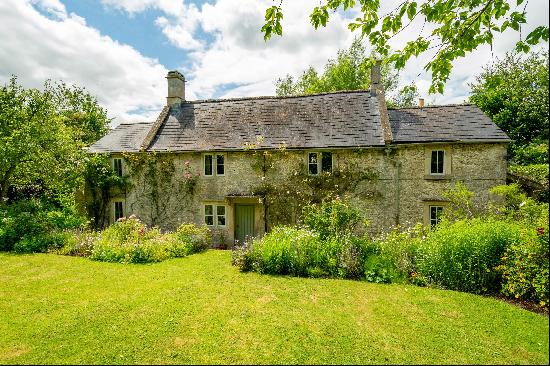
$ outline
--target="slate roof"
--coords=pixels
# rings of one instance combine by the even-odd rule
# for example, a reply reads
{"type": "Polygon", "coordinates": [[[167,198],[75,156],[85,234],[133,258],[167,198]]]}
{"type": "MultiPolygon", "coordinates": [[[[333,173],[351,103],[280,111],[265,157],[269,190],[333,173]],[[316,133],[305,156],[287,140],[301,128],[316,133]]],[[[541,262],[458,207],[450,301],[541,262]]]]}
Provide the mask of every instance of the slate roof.
{"type": "MultiPolygon", "coordinates": [[[[258,135],[264,137],[261,148],[278,148],[284,143],[287,148],[332,148],[384,146],[384,134],[378,99],[369,91],[351,91],[292,97],[267,97],[190,101],[164,109],[156,123],[122,124],[89,148],[89,152],[137,152],[144,143],[148,151],[195,151],[242,150],[246,144],[255,143],[258,135]]],[[[388,109],[390,123],[392,143],[461,142],[492,142],[509,141],[508,137],[476,105],[459,105],[431,106],[420,108],[388,109]]]]}
{"type": "Polygon", "coordinates": [[[392,133],[393,143],[450,142],[455,142],[510,141],[507,135],[486,116],[477,106],[470,104],[456,105],[430,106],[422,108],[389,109],[388,111],[392,133]]]}
{"type": "Polygon", "coordinates": [[[142,143],[148,132],[153,124],[153,122],[145,122],[143,123],[135,123],[121,124],[111,131],[109,133],[94,144],[90,146],[88,151],[94,153],[117,152],[138,152],[142,143]]]}
{"type": "Polygon", "coordinates": [[[186,151],[241,150],[246,144],[255,143],[257,136],[265,137],[260,148],[277,148],[284,143],[287,148],[316,148],[362,146],[384,146],[383,134],[381,126],[378,102],[368,91],[363,92],[335,93],[286,98],[268,97],[188,102],[172,108],[165,122],[159,130],[148,150],[165,151],[171,150],[186,151]]]}

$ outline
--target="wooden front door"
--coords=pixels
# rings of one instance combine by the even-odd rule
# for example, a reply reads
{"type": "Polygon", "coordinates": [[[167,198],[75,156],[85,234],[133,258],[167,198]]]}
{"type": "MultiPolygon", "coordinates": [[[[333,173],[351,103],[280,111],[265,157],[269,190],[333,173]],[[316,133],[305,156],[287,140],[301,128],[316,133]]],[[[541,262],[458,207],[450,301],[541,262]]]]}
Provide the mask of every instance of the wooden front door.
{"type": "Polygon", "coordinates": [[[254,236],[254,205],[236,204],[235,207],[235,240],[239,240],[239,243],[243,243],[249,238],[254,236]]]}

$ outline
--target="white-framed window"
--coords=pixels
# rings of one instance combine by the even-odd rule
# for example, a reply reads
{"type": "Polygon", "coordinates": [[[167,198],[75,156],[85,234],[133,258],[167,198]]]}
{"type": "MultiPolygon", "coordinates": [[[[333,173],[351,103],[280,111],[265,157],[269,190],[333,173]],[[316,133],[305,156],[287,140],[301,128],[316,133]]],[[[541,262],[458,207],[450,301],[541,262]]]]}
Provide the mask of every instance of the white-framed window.
{"type": "Polygon", "coordinates": [[[204,206],[204,210],[205,224],[209,226],[213,226],[214,224],[214,214],[213,209],[214,211],[214,205],[208,204],[204,206]]]}
{"type": "Polygon", "coordinates": [[[118,158],[114,158],[113,161],[113,170],[117,176],[122,177],[123,174],[122,159],[118,158]]]}
{"type": "Polygon", "coordinates": [[[124,213],[123,202],[121,201],[114,201],[113,204],[114,220],[115,222],[119,219],[123,217],[124,217],[124,213]]]}
{"type": "Polygon", "coordinates": [[[204,204],[204,221],[207,226],[226,226],[226,205],[204,204]]]}
{"type": "Polygon", "coordinates": [[[210,153],[208,154],[204,154],[203,158],[204,176],[213,176],[215,175],[220,176],[225,176],[225,155],[222,153],[210,153]]]}
{"type": "Polygon", "coordinates": [[[443,150],[432,150],[431,152],[430,169],[430,174],[441,175],[443,175],[445,171],[444,169],[445,159],[445,151],[443,150]]]}
{"type": "Polygon", "coordinates": [[[224,154],[216,154],[216,175],[221,176],[225,175],[225,158],[224,154]]]}
{"type": "Polygon", "coordinates": [[[220,206],[216,206],[216,225],[219,226],[225,226],[226,224],[226,207],[222,205],[218,205],[220,206]]]}
{"type": "Polygon", "coordinates": [[[333,162],[332,152],[308,152],[308,174],[313,175],[317,175],[322,172],[328,172],[328,173],[332,172],[333,162]]]}
{"type": "Polygon", "coordinates": [[[437,225],[440,222],[443,211],[443,206],[437,206],[433,205],[435,206],[429,206],[429,218],[430,224],[432,227],[437,225]]]}

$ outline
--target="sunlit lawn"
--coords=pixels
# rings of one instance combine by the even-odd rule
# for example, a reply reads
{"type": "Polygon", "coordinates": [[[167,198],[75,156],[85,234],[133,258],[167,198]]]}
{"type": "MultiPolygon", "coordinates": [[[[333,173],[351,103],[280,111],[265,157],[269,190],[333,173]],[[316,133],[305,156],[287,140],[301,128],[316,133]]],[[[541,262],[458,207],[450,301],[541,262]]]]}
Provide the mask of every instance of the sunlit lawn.
{"type": "Polygon", "coordinates": [[[495,300],[468,294],[399,285],[379,285],[355,281],[264,276],[253,273],[243,274],[230,265],[230,251],[213,251],[151,265],[127,265],[96,262],[87,259],[46,254],[32,255],[0,254],[0,363],[346,363],[548,363],[549,318],[495,300]]]}

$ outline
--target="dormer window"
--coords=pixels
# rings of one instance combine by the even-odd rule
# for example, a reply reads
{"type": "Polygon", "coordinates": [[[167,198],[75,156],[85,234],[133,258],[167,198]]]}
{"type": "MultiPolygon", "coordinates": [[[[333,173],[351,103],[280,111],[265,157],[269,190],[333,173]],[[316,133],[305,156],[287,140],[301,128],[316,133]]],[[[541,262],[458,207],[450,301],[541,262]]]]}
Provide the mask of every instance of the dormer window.
{"type": "Polygon", "coordinates": [[[325,172],[330,173],[332,172],[332,152],[308,152],[308,173],[311,175],[317,175],[321,172],[325,172]]]}
{"type": "Polygon", "coordinates": [[[203,159],[204,163],[204,176],[213,176],[215,175],[220,176],[225,176],[225,155],[222,153],[218,153],[214,154],[205,154],[203,159]]]}

